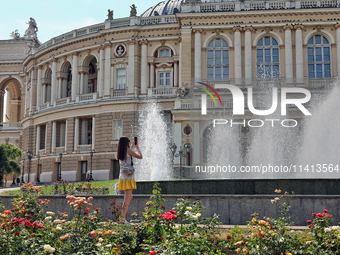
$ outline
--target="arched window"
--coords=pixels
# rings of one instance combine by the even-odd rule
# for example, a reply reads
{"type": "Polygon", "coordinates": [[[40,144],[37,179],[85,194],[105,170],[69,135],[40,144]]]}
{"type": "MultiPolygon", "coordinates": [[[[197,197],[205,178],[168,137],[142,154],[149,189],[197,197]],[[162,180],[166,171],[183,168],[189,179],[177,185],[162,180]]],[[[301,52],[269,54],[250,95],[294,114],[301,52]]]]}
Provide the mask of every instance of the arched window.
{"type": "Polygon", "coordinates": [[[277,40],[270,36],[265,36],[258,41],[257,46],[257,78],[279,78],[280,76],[279,65],[279,46],[277,40]]]}
{"type": "Polygon", "coordinates": [[[220,38],[215,38],[208,44],[207,51],[207,80],[212,81],[218,81],[229,80],[229,47],[227,43],[224,39],[220,38]]]}
{"type": "Polygon", "coordinates": [[[331,78],[331,68],[330,49],[330,45],[328,40],[325,36],[321,35],[314,35],[309,39],[308,44],[308,78],[331,78]]]}

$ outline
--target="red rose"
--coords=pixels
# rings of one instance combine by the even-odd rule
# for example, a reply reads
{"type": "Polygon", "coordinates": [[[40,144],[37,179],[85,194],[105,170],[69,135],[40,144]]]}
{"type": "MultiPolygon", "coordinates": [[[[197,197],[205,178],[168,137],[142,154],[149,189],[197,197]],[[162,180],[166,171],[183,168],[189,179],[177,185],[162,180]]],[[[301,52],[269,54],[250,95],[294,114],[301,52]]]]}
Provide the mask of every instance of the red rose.
{"type": "Polygon", "coordinates": [[[151,250],[150,255],[155,255],[156,253],[155,249],[154,251],[152,251],[151,250]]]}
{"type": "Polygon", "coordinates": [[[18,236],[20,235],[19,232],[15,232],[15,235],[18,236]]]}
{"type": "Polygon", "coordinates": [[[95,238],[97,236],[94,234],[92,234],[92,237],[95,238]]]}
{"type": "Polygon", "coordinates": [[[313,215],[315,218],[316,214],[317,213],[312,213],[312,217],[313,215]]]}
{"type": "Polygon", "coordinates": [[[326,209],[324,209],[323,212],[326,213],[329,211],[326,209]]]}
{"type": "Polygon", "coordinates": [[[311,224],[311,220],[307,220],[307,223],[310,224],[311,224]]]}

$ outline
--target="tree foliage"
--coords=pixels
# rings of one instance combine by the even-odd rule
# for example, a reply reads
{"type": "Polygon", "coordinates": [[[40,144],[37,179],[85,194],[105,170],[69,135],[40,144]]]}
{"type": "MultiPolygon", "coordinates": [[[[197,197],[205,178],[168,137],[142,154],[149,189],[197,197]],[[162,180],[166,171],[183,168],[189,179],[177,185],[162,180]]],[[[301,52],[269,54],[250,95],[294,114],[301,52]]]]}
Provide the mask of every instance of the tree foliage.
{"type": "Polygon", "coordinates": [[[10,173],[14,174],[18,174],[17,175],[21,173],[21,168],[19,164],[17,162],[18,158],[21,157],[22,153],[21,149],[12,145],[1,144],[0,147],[0,182],[2,182],[3,178],[4,175],[10,173]]]}

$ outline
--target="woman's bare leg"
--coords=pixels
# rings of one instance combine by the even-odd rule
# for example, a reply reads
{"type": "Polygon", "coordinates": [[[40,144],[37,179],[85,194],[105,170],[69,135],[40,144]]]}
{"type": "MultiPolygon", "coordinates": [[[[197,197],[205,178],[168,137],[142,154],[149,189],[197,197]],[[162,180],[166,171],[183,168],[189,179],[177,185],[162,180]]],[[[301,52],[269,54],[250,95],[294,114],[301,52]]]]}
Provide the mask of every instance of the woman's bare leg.
{"type": "Polygon", "coordinates": [[[124,194],[124,199],[122,211],[122,220],[125,220],[126,219],[126,215],[127,213],[128,207],[133,197],[132,193],[133,189],[129,189],[124,191],[125,195],[124,194]]]}

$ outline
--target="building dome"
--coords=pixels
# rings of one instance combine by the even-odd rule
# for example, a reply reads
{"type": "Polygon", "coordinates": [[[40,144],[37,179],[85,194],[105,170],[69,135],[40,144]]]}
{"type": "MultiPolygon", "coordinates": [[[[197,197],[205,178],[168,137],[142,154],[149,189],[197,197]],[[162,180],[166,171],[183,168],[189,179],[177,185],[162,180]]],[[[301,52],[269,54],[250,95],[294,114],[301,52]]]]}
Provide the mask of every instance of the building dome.
{"type": "Polygon", "coordinates": [[[167,0],[162,2],[161,2],[147,9],[141,16],[142,17],[146,17],[162,15],[169,15],[174,14],[174,11],[176,7],[178,11],[181,12],[181,4],[185,2],[185,0],[167,0]]]}

